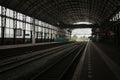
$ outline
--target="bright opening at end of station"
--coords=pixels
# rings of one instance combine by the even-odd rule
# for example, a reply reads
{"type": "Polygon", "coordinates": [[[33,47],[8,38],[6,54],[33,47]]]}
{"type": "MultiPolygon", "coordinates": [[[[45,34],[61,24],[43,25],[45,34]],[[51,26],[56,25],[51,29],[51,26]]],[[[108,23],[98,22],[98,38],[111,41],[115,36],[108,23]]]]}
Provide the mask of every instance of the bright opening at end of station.
{"type": "Polygon", "coordinates": [[[85,24],[89,25],[93,23],[87,22],[77,22],[72,24],[85,24]]]}
{"type": "Polygon", "coordinates": [[[91,36],[92,32],[92,29],[90,28],[79,28],[81,29],[76,29],[72,30],[71,41],[88,41],[90,36],[91,36]]]}

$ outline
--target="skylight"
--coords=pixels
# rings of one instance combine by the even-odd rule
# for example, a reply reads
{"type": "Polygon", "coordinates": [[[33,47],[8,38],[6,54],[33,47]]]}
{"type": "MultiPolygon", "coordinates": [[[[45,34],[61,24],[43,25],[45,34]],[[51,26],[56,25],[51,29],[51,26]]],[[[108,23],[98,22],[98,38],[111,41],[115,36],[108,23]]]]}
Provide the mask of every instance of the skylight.
{"type": "Polygon", "coordinates": [[[87,22],[77,22],[72,24],[85,24],[89,25],[93,23],[87,22]]]}

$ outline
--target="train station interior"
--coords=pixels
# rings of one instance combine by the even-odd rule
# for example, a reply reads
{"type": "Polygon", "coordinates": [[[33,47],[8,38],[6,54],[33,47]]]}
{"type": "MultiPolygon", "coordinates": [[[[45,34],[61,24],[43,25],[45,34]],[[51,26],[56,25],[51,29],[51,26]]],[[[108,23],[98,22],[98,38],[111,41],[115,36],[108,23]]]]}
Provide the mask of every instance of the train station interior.
{"type": "Polygon", "coordinates": [[[120,80],[120,0],[0,0],[0,80],[120,80]]]}

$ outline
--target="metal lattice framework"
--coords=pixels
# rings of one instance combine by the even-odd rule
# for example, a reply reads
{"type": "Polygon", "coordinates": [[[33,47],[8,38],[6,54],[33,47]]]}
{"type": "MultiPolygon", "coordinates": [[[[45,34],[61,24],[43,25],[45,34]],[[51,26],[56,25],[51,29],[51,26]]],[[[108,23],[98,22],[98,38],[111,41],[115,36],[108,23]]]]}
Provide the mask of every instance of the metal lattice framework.
{"type": "Polygon", "coordinates": [[[107,19],[117,10],[119,5],[119,1],[117,0],[0,0],[0,5],[2,5],[4,6],[12,9],[25,14],[30,16],[47,22],[56,25],[59,21],[59,23],[68,24],[72,24],[76,22],[85,21],[93,23],[101,23],[107,19]]]}

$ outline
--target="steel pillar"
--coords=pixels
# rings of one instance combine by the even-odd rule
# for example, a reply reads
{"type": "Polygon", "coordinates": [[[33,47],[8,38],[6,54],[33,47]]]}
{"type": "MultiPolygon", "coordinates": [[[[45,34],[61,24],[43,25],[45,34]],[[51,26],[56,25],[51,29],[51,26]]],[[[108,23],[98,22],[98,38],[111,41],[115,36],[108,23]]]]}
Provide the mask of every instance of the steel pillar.
{"type": "Polygon", "coordinates": [[[4,45],[5,41],[5,34],[6,22],[6,10],[8,10],[4,7],[1,7],[1,27],[2,25],[1,30],[1,45],[4,45]]]}
{"type": "Polygon", "coordinates": [[[26,21],[25,23],[26,19],[26,17],[27,16],[23,15],[23,25],[22,23],[23,27],[23,43],[25,43],[25,39],[26,27],[26,21]]]}
{"type": "Polygon", "coordinates": [[[36,40],[35,42],[35,18],[33,18],[33,26],[32,33],[33,31],[32,38],[32,44],[35,44],[36,40]]]}
{"type": "Polygon", "coordinates": [[[14,33],[13,40],[13,44],[16,44],[16,36],[17,24],[17,12],[14,11],[13,14],[13,23],[14,33]]]}

